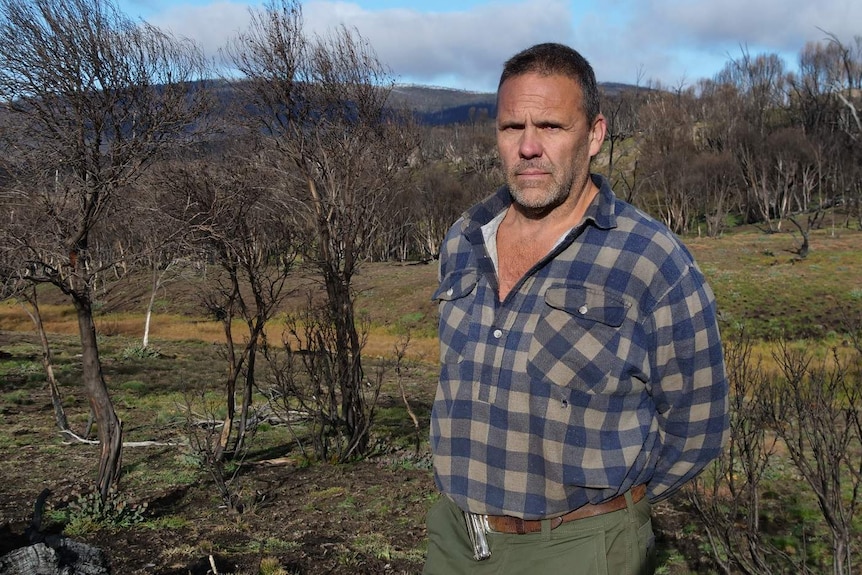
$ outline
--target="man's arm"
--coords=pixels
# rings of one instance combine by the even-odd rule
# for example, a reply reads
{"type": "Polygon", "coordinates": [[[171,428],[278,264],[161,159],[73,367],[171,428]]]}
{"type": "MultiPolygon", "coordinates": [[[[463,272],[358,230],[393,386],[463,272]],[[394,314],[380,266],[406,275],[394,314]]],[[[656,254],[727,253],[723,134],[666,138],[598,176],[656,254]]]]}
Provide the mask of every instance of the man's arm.
{"type": "Polygon", "coordinates": [[[728,436],[728,386],[718,325],[714,295],[697,268],[692,265],[660,302],[653,314],[652,386],[651,391],[657,410],[656,416],[659,426],[660,446],[654,475],[649,485],[651,499],[655,501],[667,497],[700,472],[709,462],[718,457],[728,436]]]}

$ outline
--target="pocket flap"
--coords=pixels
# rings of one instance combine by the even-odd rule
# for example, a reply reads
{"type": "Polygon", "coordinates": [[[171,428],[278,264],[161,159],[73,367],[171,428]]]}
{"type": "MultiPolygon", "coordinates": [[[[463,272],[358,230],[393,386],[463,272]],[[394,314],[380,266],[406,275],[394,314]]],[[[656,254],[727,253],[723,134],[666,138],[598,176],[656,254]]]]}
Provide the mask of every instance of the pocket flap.
{"type": "Polygon", "coordinates": [[[614,327],[621,326],[626,316],[630,304],[617,295],[595,289],[582,286],[562,285],[557,285],[549,287],[545,294],[545,303],[554,308],[565,311],[576,317],[580,317],[614,327]]]}
{"type": "Polygon", "coordinates": [[[443,278],[431,299],[438,301],[451,301],[459,299],[466,296],[472,292],[478,283],[478,272],[474,269],[455,271],[443,278]]]}

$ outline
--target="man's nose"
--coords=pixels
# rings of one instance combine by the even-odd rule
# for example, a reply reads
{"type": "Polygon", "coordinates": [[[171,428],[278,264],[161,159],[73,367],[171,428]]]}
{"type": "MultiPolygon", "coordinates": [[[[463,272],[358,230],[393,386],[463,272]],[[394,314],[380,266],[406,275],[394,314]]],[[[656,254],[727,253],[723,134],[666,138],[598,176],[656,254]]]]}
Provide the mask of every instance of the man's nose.
{"type": "Polygon", "coordinates": [[[540,135],[538,128],[528,126],[523,130],[519,144],[519,153],[522,158],[532,158],[542,156],[543,148],[540,135]]]}

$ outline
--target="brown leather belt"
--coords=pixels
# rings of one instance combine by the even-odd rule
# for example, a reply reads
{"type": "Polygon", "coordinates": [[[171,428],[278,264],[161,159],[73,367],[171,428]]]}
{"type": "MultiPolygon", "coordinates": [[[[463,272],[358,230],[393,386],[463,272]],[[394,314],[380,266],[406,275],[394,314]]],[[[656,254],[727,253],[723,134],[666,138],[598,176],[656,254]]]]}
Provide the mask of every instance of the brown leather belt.
{"type": "MultiPolygon", "coordinates": [[[[554,529],[567,522],[596,516],[624,509],[626,506],[625,493],[599,504],[587,504],[563,515],[550,519],[550,528],[554,529]]],[[[511,534],[521,534],[541,532],[542,528],[542,520],[527,520],[510,516],[490,516],[486,516],[488,526],[492,532],[511,534]]],[[[631,488],[632,501],[636,503],[643,499],[646,493],[645,483],[631,488]]]]}

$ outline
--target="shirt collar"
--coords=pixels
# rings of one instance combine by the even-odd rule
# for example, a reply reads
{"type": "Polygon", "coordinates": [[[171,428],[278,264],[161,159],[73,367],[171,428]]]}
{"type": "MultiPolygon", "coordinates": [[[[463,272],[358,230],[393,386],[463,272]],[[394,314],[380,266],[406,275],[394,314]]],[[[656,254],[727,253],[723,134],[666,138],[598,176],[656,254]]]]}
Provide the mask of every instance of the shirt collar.
{"type": "Polygon", "coordinates": [[[612,229],[617,227],[616,215],[617,211],[617,204],[616,197],[611,187],[609,182],[604,176],[597,174],[591,174],[592,181],[599,189],[597,196],[591,204],[585,215],[585,221],[591,221],[597,227],[601,229],[612,229]]]}
{"type": "MultiPolygon", "coordinates": [[[[478,239],[482,237],[481,227],[490,222],[511,205],[512,201],[508,186],[503,185],[496,192],[471,208],[462,215],[462,231],[466,237],[478,239]]],[[[611,229],[616,227],[616,197],[608,181],[604,176],[597,174],[590,174],[593,182],[599,189],[598,194],[586,211],[584,218],[584,222],[595,226],[601,229],[611,229]]]]}

